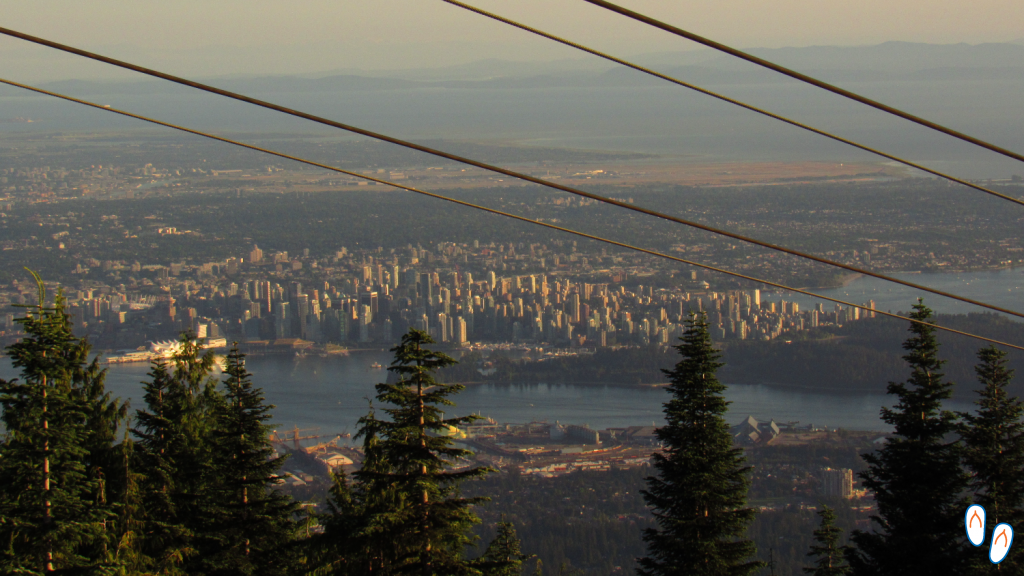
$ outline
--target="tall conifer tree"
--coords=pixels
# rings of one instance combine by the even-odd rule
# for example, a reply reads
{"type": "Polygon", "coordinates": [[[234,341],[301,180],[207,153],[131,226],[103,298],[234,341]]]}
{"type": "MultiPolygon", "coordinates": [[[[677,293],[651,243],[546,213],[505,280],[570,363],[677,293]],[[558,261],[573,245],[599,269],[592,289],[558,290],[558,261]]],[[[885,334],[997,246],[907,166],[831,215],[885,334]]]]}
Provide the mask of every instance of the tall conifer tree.
{"type": "Polygon", "coordinates": [[[21,371],[22,380],[0,381],[0,406],[5,433],[0,444],[0,569],[3,573],[36,574],[97,570],[106,564],[108,548],[115,543],[114,511],[104,497],[103,482],[106,445],[96,440],[97,433],[88,426],[97,421],[111,423],[98,413],[107,411],[115,426],[119,403],[109,400],[103,390],[102,374],[87,368],[88,344],[72,334],[63,296],[58,292],[51,307],[46,306],[46,290],[40,278],[33,273],[38,287],[38,304],[27,308],[25,317],[18,319],[27,336],[7,349],[14,366],[21,371]]]}
{"type": "Polygon", "coordinates": [[[664,371],[670,380],[669,391],[673,396],[665,405],[666,424],[655,432],[664,447],[664,454],[655,453],[652,459],[658,475],[648,478],[644,497],[659,527],[647,529],[644,534],[648,556],[639,560],[638,574],[642,576],[664,576],[684,574],[696,576],[738,576],[750,574],[764,566],[763,562],[750,560],[755,551],[754,544],[742,536],[756,513],[746,503],[749,481],[742,451],[733,447],[725,417],[728,404],[723,395],[725,388],[717,379],[715,373],[723,364],[719,362],[720,354],[713,348],[705,318],[691,314],[687,321],[682,343],[675,347],[683,358],[673,369],[664,371]]]}
{"type": "MultiPolygon", "coordinates": [[[[1024,431],[1024,402],[1008,394],[1007,390],[1014,372],[1006,367],[1006,353],[990,345],[978,352],[979,364],[974,368],[983,387],[979,392],[977,413],[960,413],[963,423],[961,433],[964,444],[964,463],[972,474],[971,487],[975,495],[975,502],[985,507],[987,524],[993,526],[1004,521],[1019,529],[1024,527],[1024,431]]],[[[975,557],[971,574],[1024,574],[1024,564],[1017,554],[1011,554],[999,565],[992,565],[985,554],[978,553],[975,557]]]]}
{"type": "Polygon", "coordinates": [[[205,574],[262,575],[281,575],[289,573],[295,560],[291,545],[296,536],[298,505],[288,496],[274,489],[284,457],[273,457],[274,451],[270,444],[268,420],[273,406],[265,403],[262,390],[254,387],[245,366],[245,357],[235,346],[228,355],[223,384],[225,389],[223,400],[218,402],[214,410],[214,429],[212,447],[211,530],[215,537],[201,554],[205,574]]]}
{"type": "Polygon", "coordinates": [[[477,564],[477,568],[486,576],[520,576],[523,562],[532,557],[521,553],[521,542],[512,523],[502,520],[498,525],[497,533],[482,556],[477,564]]]}
{"type": "Polygon", "coordinates": [[[179,473],[176,467],[176,454],[181,450],[180,425],[184,408],[180,389],[175,386],[165,362],[153,362],[144,387],[144,400],[147,408],[136,413],[134,434],[139,439],[134,453],[138,469],[146,470],[135,487],[137,494],[126,493],[124,497],[137,499],[141,505],[137,509],[138,528],[134,531],[146,566],[159,573],[174,574],[187,557],[193,554],[190,532],[179,515],[175,497],[179,473]]]}
{"type": "Polygon", "coordinates": [[[821,520],[820,525],[814,532],[814,542],[807,556],[816,558],[815,565],[803,568],[803,572],[812,576],[847,576],[851,570],[844,558],[846,547],[840,545],[842,530],[835,525],[836,516],[834,510],[826,505],[817,513],[821,520]]]}
{"type": "Polygon", "coordinates": [[[146,409],[137,411],[135,434],[138,438],[137,449],[139,464],[145,475],[141,489],[145,520],[143,551],[153,562],[154,569],[170,573],[180,570],[190,574],[196,572],[201,561],[197,554],[203,545],[214,541],[214,535],[209,531],[212,458],[212,423],[211,408],[217,401],[216,379],[211,376],[214,363],[213,352],[200,355],[200,344],[187,332],[179,340],[179,348],[169,361],[154,361],[145,389],[146,409]]]}
{"type": "Polygon", "coordinates": [[[141,483],[144,477],[138,470],[134,442],[129,436],[129,432],[125,430],[125,436],[119,447],[120,467],[117,484],[108,491],[111,499],[117,506],[117,518],[115,530],[116,546],[109,551],[110,562],[121,568],[116,574],[134,575],[152,573],[153,562],[143,552],[145,524],[145,514],[142,505],[141,483]]]}
{"type": "Polygon", "coordinates": [[[479,521],[470,507],[487,499],[459,497],[458,486],[462,481],[487,474],[488,468],[476,468],[454,471],[450,469],[471,454],[467,451],[453,447],[449,435],[455,427],[477,420],[477,416],[445,418],[441,409],[455,405],[448,397],[465,388],[456,384],[438,384],[432,375],[436,370],[456,363],[454,359],[425,348],[434,341],[424,332],[413,329],[404,335],[389,369],[398,381],[376,385],[377,397],[389,419],[378,418],[374,411],[359,420],[366,458],[361,469],[353,474],[352,484],[339,474],[331,498],[333,517],[324,519],[325,531],[317,561],[325,574],[414,574],[418,576],[456,576],[474,573],[473,563],[465,558],[465,548],[473,541],[468,530],[479,521]]]}
{"type": "MultiPolygon", "coordinates": [[[[366,518],[365,508],[353,491],[343,470],[338,470],[332,474],[332,485],[327,498],[324,512],[315,517],[321,529],[320,534],[314,534],[304,541],[305,562],[315,575],[353,575],[367,573],[377,554],[362,544],[373,542],[384,544],[386,540],[367,539],[362,532],[365,528],[364,522],[366,518]]],[[[387,574],[387,570],[377,567],[376,573],[387,574]]]]}
{"type": "Polygon", "coordinates": [[[317,518],[324,529],[321,534],[313,536],[308,542],[310,565],[316,567],[315,574],[353,575],[362,574],[394,574],[405,553],[405,538],[410,527],[394,511],[407,506],[406,497],[396,484],[371,480],[392,471],[381,450],[376,428],[379,421],[371,405],[370,412],[359,420],[359,430],[357,437],[363,440],[364,459],[359,471],[350,480],[341,469],[333,473],[333,483],[327,502],[327,511],[317,518]]]}
{"type": "MultiPolygon", "coordinates": [[[[882,408],[882,420],[893,427],[894,432],[885,445],[876,452],[863,455],[869,466],[861,475],[865,487],[873,491],[879,512],[871,518],[877,526],[874,532],[854,531],[851,538],[855,546],[848,558],[858,576],[965,574],[967,560],[963,519],[966,502],[962,495],[967,486],[967,478],[960,464],[961,452],[959,442],[953,437],[958,430],[956,416],[942,407],[943,402],[951,397],[953,385],[944,380],[934,327],[916,322],[909,327],[911,335],[903,345],[911,373],[906,382],[890,382],[887,392],[897,400],[894,408],[882,408]]],[[[910,317],[923,322],[932,322],[932,311],[919,301],[910,317]]]]}

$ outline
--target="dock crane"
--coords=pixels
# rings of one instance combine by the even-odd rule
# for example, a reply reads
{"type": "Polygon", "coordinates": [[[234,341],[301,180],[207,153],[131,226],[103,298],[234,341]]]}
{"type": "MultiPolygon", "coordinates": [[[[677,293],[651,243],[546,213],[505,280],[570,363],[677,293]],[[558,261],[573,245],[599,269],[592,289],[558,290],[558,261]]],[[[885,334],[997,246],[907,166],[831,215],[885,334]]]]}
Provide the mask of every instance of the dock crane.
{"type": "Polygon", "coordinates": [[[337,448],[337,441],[343,437],[340,433],[330,440],[322,442],[313,446],[304,448],[305,452],[312,454],[318,452],[322,450],[326,451],[327,447],[332,447],[337,448]]]}
{"type": "Polygon", "coordinates": [[[291,440],[294,450],[298,451],[303,449],[300,443],[303,440],[314,440],[324,437],[319,434],[320,428],[300,429],[296,425],[293,430],[287,431],[282,435],[276,430],[272,431],[270,438],[271,441],[286,446],[291,440]],[[305,433],[311,433],[313,434],[303,435],[305,433]]]}

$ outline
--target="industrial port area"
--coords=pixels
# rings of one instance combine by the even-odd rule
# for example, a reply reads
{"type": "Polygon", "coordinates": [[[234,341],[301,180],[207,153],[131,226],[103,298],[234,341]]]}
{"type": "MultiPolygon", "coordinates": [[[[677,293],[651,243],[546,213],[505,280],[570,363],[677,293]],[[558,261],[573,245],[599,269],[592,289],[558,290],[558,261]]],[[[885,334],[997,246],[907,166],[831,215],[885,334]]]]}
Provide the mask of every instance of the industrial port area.
{"type": "MultiPolygon", "coordinates": [[[[515,473],[526,477],[549,478],[580,472],[602,472],[649,467],[653,456],[663,448],[654,425],[642,425],[596,430],[588,426],[556,422],[500,423],[488,417],[464,427],[450,429],[448,433],[457,446],[470,450],[473,456],[456,469],[487,465],[500,473],[515,473]]],[[[798,500],[815,496],[857,500],[865,494],[857,488],[852,470],[843,467],[778,465],[778,455],[801,449],[839,449],[852,445],[885,442],[885,436],[879,432],[856,432],[789,423],[764,422],[750,416],[729,429],[735,446],[742,449],[754,464],[752,477],[774,482],[784,474],[792,487],[787,496],[798,500]]],[[[284,483],[286,489],[301,492],[329,483],[332,472],[344,471],[347,475],[360,468],[364,455],[358,440],[354,442],[350,434],[324,435],[317,429],[295,429],[273,432],[271,437],[279,455],[286,455],[284,483]]],[[[760,504],[767,509],[774,509],[780,501],[775,497],[760,504]]]]}

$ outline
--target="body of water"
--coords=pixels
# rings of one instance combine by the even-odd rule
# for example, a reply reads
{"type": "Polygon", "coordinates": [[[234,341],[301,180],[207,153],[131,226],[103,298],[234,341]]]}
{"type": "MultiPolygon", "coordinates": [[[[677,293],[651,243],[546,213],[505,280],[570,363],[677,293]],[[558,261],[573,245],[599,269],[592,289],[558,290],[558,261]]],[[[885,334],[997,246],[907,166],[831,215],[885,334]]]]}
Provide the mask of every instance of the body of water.
{"type": "MultiPolygon", "coordinates": [[[[251,357],[247,363],[255,384],[263,389],[269,402],[275,405],[273,424],[281,429],[319,427],[324,434],[355,432],[357,419],[368,412],[368,402],[375,394],[374,385],[386,378],[386,370],[370,368],[374,362],[390,362],[389,352],[356,352],[346,357],[308,357],[297,359],[281,356],[251,357]]],[[[598,429],[663,423],[662,405],[669,397],[664,388],[646,388],[541,384],[514,385],[473,384],[454,399],[458,406],[451,411],[454,416],[475,413],[494,418],[500,422],[558,421],[564,424],[588,424],[598,429]]],[[[758,385],[731,384],[726,394],[731,403],[728,420],[736,424],[750,414],[760,419],[866,430],[887,430],[879,418],[880,407],[891,404],[891,399],[883,394],[852,394],[840,395],[781,389],[758,385]]],[[[106,387],[115,395],[129,400],[135,408],[142,407],[142,384],[149,369],[148,364],[122,364],[109,367],[106,387]]],[[[17,376],[6,358],[0,368],[0,377],[7,378],[17,376]]],[[[949,409],[969,410],[969,403],[950,403],[949,409]]]]}
{"type": "MultiPolygon", "coordinates": [[[[897,273],[891,275],[897,278],[1017,311],[1024,311],[1024,267],[994,271],[950,273],[897,273]]],[[[871,277],[861,276],[844,287],[824,290],[813,290],[817,293],[856,304],[862,304],[874,299],[877,309],[887,311],[909,311],[919,297],[924,299],[926,305],[938,313],[959,314],[989,311],[980,307],[895,284],[871,277]]],[[[762,301],[783,299],[799,303],[802,310],[810,309],[821,300],[794,293],[762,295],[762,301]]],[[[831,310],[834,304],[826,301],[824,305],[826,310],[831,310]]]]}

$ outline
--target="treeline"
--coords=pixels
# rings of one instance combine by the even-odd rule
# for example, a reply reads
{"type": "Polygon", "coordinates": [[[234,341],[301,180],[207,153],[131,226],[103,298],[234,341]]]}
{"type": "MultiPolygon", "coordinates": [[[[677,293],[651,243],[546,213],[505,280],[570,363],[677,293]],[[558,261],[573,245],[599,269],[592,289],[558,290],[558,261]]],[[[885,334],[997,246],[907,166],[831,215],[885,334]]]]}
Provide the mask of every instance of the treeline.
{"type": "MultiPolygon", "coordinates": [[[[825,327],[770,341],[727,341],[722,351],[725,366],[720,374],[732,383],[761,384],[803,388],[821,391],[885,393],[887,382],[906,378],[908,371],[902,346],[908,323],[895,319],[880,317],[846,324],[841,327],[825,327]]],[[[478,352],[465,355],[460,364],[441,376],[447,381],[471,382],[484,380],[503,383],[558,383],[634,385],[666,382],[663,370],[671,367],[679,356],[670,347],[652,347],[599,350],[596,354],[556,358],[539,362],[517,361],[497,351],[487,358],[495,372],[484,377],[478,370],[486,359],[478,352]]],[[[955,389],[955,397],[973,399],[974,363],[977,340],[939,330],[937,337],[948,359],[943,369],[951,381],[964,384],[955,389]]],[[[982,335],[1004,342],[1024,342],[1024,324],[999,315],[978,313],[965,315],[937,315],[934,320],[939,325],[982,335]]],[[[1011,369],[1024,370],[1024,352],[1010,349],[1006,356],[1011,369]]],[[[1024,383],[1012,382],[1009,390],[1016,395],[1024,395],[1024,383]]]]}
{"type": "Polygon", "coordinates": [[[489,495],[492,501],[480,511],[483,522],[477,531],[485,542],[489,540],[494,532],[492,526],[503,519],[514,524],[524,549],[535,555],[542,565],[554,569],[582,570],[589,575],[609,576],[615,574],[630,574],[634,572],[637,558],[643,555],[642,530],[654,526],[654,521],[646,507],[642,494],[646,478],[651,472],[648,467],[604,472],[578,472],[551,478],[524,476],[514,470],[507,474],[494,474],[466,484],[465,490],[468,495],[489,495]]]}
{"type": "MultiPolygon", "coordinates": [[[[906,379],[909,371],[902,346],[905,339],[907,323],[896,319],[879,317],[845,324],[841,328],[829,327],[808,332],[805,339],[793,339],[788,343],[779,339],[770,342],[748,341],[730,341],[723,354],[728,367],[724,374],[733,382],[773,384],[831,391],[861,391],[884,392],[887,382],[906,379]]],[[[974,399],[976,339],[943,331],[935,334],[946,359],[943,369],[949,380],[962,384],[955,389],[956,398],[974,399]]],[[[1000,315],[976,313],[964,315],[937,315],[934,320],[938,325],[985,336],[1003,342],[1024,342],[1024,324],[1000,315]]],[[[1010,369],[1024,369],[1024,352],[1010,349],[1006,354],[1010,369]]],[[[1024,395],[1024,383],[1010,383],[1010,391],[1016,395],[1024,395]]]]}
{"type": "Polygon", "coordinates": [[[253,387],[237,349],[228,356],[223,382],[213,377],[213,354],[200,355],[197,342],[186,336],[172,362],[154,364],[145,384],[145,406],[129,417],[129,406],[105,392],[105,373],[89,355],[89,344],[73,335],[63,299],[59,294],[51,307],[44,307],[44,291],[40,286],[38,306],[27,308],[25,317],[18,319],[27,336],[7,349],[22,379],[0,382],[0,405],[5,430],[0,448],[0,570],[6,574],[286,574],[300,558],[294,543],[303,521],[297,503],[273,488],[283,459],[273,455],[265,422],[271,415],[260,391],[253,387]]]}
{"type": "MultiPolygon", "coordinates": [[[[601,576],[627,575],[635,573],[638,558],[644,555],[643,530],[655,527],[655,520],[647,507],[642,493],[653,470],[645,467],[604,472],[577,472],[553,478],[522,476],[515,473],[489,476],[466,485],[467,495],[491,495],[492,500],[481,513],[483,523],[476,531],[486,543],[496,533],[492,525],[504,519],[515,525],[524,549],[537,556],[525,564],[528,572],[538,559],[548,569],[582,570],[586,575],[601,576]]],[[[814,540],[813,532],[820,521],[813,510],[791,505],[782,509],[759,512],[748,530],[749,537],[756,544],[757,558],[765,562],[774,561],[776,574],[796,576],[808,564],[807,553],[814,540]]],[[[867,514],[855,511],[848,501],[822,501],[816,505],[826,504],[833,508],[837,517],[834,525],[848,534],[857,527],[857,520],[867,520],[867,514]]],[[[791,482],[785,484],[791,492],[791,482]]]]}

